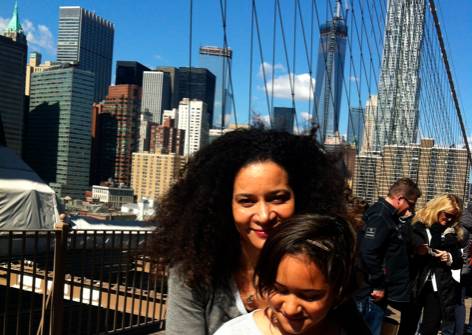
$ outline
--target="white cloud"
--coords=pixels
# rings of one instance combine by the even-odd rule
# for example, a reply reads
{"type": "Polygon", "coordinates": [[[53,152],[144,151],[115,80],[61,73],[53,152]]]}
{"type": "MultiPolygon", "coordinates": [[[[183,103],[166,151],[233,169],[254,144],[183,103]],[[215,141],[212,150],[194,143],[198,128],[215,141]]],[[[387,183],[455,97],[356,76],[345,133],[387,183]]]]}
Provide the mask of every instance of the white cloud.
{"type": "Polygon", "coordinates": [[[285,67],[281,64],[275,64],[273,67],[271,63],[263,62],[259,67],[259,69],[258,74],[259,78],[263,78],[263,70],[265,73],[266,79],[269,79],[272,75],[272,70],[274,70],[274,73],[278,71],[285,71],[285,67]]]}
{"type": "Polygon", "coordinates": [[[28,43],[32,46],[43,50],[50,54],[56,54],[56,49],[53,36],[51,32],[47,26],[41,24],[35,25],[32,21],[25,19],[22,25],[26,35],[28,43]]]}
{"type": "Polygon", "coordinates": [[[311,114],[307,112],[304,112],[300,113],[300,115],[302,120],[307,122],[311,122],[313,118],[312,114],[311,114]]]}
{"type": "MultiPolygon", "coordinates": [[[[22,27],[26,36],[29,46],[37,49],[40,51],[44,51],[49,54],[56,54],[56,49],[53,36],[51,32],[47,26],[41,24],[35,25],[31,20],[25,19],[22,23],[22,27]]],[[[0,17],[0,31],[5,30],[10,20],[9,18],[0,17]]]]}
{"type": "MultiPolygon", "coordinates": [[[[295,100],[308,100],[313,97],[313,92],[315,81],[308,73],[303,73],[301,74],[296,74],[294,79],[294,84],[295,88],[294,92],[295,96],[295,100]]],[[[284,99],[291,99],[291,82],[293,78],[292,74],[288,75],[284,75],[276,76],[273,81],[273,83],[270,79],[267,83],[267,89],[270,95],[271,94],[273,85],[273,91],[274,97],[284,99]]],[[[264,87],[260,86],[259,89],[264,91],[264,87]]]]}
{"type": "Polygon", "coordinates": [[[257,115],[253,115],[252,120],[253,124],[262,124],[266,127],[269,127],[270,121],[270,117],[269,115],[265,115],[255,114],[257,115]]]}
{"type": "Polygon", "coordinates": [[[355,82],[359,82],[360,78],[359,80],[359,77],[354,76],[350,76],[349,79],[350,81],[355,82]]]}
{"type": "Polygon", "coordinates": [[[6,28],[9,22],[9,19],[7,18],[0,17],[0,32],[3,32],[6,28]]]}

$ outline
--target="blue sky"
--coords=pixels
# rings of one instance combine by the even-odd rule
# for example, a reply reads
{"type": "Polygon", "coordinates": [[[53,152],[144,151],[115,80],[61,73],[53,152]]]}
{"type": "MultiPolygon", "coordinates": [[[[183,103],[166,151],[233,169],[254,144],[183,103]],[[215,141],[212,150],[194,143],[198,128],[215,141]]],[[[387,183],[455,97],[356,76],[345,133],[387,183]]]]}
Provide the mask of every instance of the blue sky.
{"type": "MultiPolygon", "coordinates": [[[[29,51],[41,51],[44,60],[54,60],[58,27],[59,5],[82,6],[115,23],[114,63],[118,60],[136,60],[152,68],[160,65],[189,66],[189,1],[183,0],[166,1],[146,0],[135,1],[125,0],[102,0],[98,1],[84,0],[71,1],[67,0],[19,0],[20,18],[29,35],[29,51]]],[[[453,63],[455,78],[467,123],[471,122],[469,114],[472,107],[472,99],[469,94],[472,83],[472,49],[472,0],[439,0],[440,16],[443,29],[447,34],[449,56],[453,63]]],[[[229,46],[233,48],[233,79],[239,123],[247,122],[249,99],[249,47],[251,0],[228,0],[228,34],[229,46]]],[[[198,47],[202,45],[222,45],[223,38],[219,4],[220,0],[194,0],[193,14],[192,65],[198,66],[198,47]]],[[[273,0],[257,1],[266,63],[271,61],[271,45],[273,0]]],[[[258,55],[255,51],[254,58],[253,100],[252,105],[254,110],[262,114],[267,113],[262,77],[257,73],[261,63],[258,55]]],[[[301,46],[301,34],[299,29],[297,56],[299,61],[295,70],[296,82],[299,88],[308,83],[307,66],[301,46]]],[[[287,70],[283,50],[279,48],[276,55],[275,84],[281,84],[277,80],[287,78],[287,70]]],[[[14,5],[14,0],[5,0],[0,2],[0,28],[10,16],[14,5]]],[[[282,0],[282,12],[291,13],[293,1],[282,0]]],[[[280,92],[276,104],[290,106],[290,100],[284,98],[284,92],[280,92]]],[[[346,133],[346,111],[343,107],[340,125],[341,132],[346,133]]],[[[304,104],[296,106],[299,113],[307,112],[306,100],[301,99],[304,104]]],[[[289,27],[293,14],[285,14],[283,20],[289,27]]],[[[323,3],[319,9],[322,16],[325,10],[323,3]]],[[[289,44],[294,42],[291,36],[287,36],[289,44]]],[[[301,0],[302,6],[312,2],[301,0]]]]}

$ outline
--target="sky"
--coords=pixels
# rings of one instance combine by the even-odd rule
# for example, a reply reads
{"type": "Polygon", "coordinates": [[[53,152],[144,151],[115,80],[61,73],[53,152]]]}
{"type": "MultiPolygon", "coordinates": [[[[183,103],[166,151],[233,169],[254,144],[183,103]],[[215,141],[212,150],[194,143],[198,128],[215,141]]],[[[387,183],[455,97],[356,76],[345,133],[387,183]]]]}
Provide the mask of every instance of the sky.
{"type": "MultiPolygon", "coordinates": [[[[192,10],[193,23],[192,36],[190,40],[189,24],[190,0],[142,0],[138,1],[124,0],[75,0],[19,0],[20,20],[27,35],[30,51],[40,51],[43,55],[43,60],[55,60],[58,26],[59,6],[81,6],[114,23],[115,29],[113,64],[118,60],[136,60],[151,68],[159,66],[199,66],[198,47],[205,45],[223,46],[223,32],[220,11],[220,0],[194,0],[192,10]],[[192,54],[188,53],[191,40],[192,54]]],[[[248,119],[249,97],[251,91],[251,107],[253,111],[263,114],[268,114],[259,54],[254,50],[252,89],[249,90],[251,0],[227,0],[227,34],[229,45],[233,50],[233,63],[232,67],[234,91],[239,123],[246,123],[248,119]]],[[[472,0],[435,0],[439,5],[441,26],[447,37],[448,54],[453,66],[454,76],[467,126],[471,123],[472,97],[470,93],[472,82],[472,0]]],[[[297,106],[297,113],[302,116],[310,110],[306,105],[309,95],[310,79],[302,45],[300,26],[296,38],[286,36],[289,45],[298,39],[298,48],[287,48],[291,58],[294,49],[298,54],[294,57],[299,60],[294,71],[297,98],[302,104],[297,106]]],[[[292,64],[287,64],[279,32],[278,42],[279,46],[275,60],[274,93],[277,105],[290,106],[288,79],[288,68],[292,64]]],[[[271,72],[271,43],[273,6],[274,0],[257,0],[265,62],[265,68],[271,72]]],[[[12,12],[15,0],[2,0],[0,4],[0,29],[7,24],[12,12]]],[[[293,0],[281,0],[283,19],[288,27],[293,15],[293,0]]],[[[345,108],[343,107],[340,124],[341,134],[346,132],[347,120],[345,108]]],[[[309,0],[302,0],[303,13],[308,9],[309,0]]],[[[327,8],[322,4],[320,8],[321,17],[327,8]]],[[[268,87],[273,85],[270,77],[268,78],[268,87]]]]}

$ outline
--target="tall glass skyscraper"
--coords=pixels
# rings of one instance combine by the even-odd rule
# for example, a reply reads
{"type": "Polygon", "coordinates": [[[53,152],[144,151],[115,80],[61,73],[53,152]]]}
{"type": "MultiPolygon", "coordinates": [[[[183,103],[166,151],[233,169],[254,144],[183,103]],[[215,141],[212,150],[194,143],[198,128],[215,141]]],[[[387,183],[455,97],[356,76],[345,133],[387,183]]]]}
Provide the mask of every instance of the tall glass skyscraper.
{"type": "Polygon", "coordinates": [[[25,159],[38,175],[53,188],[60,197],[68,195],[74,198],[82,199],[89,186],[89,176],[91,145],[90,129],[94,82],[94,75],[89,71],[84,71],[66,64],[61,64],[44,71],[33,73],[31,80],[30,103],[28,117],[28,124],[25,147],[25,159]]]}
{"type": "Polygon", "coordinates": [[[426,7],[425,0],[398,0],[389,1],[387,15],[381,71],[378,94],[378,106],[375,118],[375,132],[373,136],[373,149],[380,152],[385,144],[408,145],[417,141],[418,119],[418,110],[420,83],[419,73],[421,49],[423,34],[426,7]]]}
{"type": "Polygon", "coordinates": [[[95,74],[95,80],[94,101],[101,101],[106,96],[108,87],[111,82],[112,58],[113,53],[114,25],[110,22],[83,8],[75,6],[62,6],[60,10],[57,56],[57,61],[66,63],[75,62],[79,63],[79,69],[90,71],[95,74]]]}
{"type": "Polygon", "coordinates": [[[323,143],[327,136],[333,136],[338,132],[339,124],[343,78],[347,32],[347,27],[341,13],[341,6],[339,0],[337,0],[336,11],[331,20],[320,26],[320,43],[318,51],[318,56],[316,73],[315,96],[315,119],[320,127],[318,132],[319,140],[323,143]]]}
{"type": "Polygon", "coordinates": [[[215,93],[213,112],[212,128],[225,128],[230,124],[233,105],[233,94],[231,86],[230,75],[232,56],[232,50],[228,48],[221,48],[209,46],[200,47],[200,66],[208,69],[216,76],[215,93]]]}
{"type": "Polygon", "coordinates": [[[20,23],[17,4],[15,3],[13,14],[6,29],[0,33],[0,117],[0,135],[6,143],[7,146],[15,151],[19,157],[22,152],[24,104],[25,75],[26,69],[27,45],[26,37],[20,23]]]}
{"type": "MultiPolygon", "coordinates": [[[[206,68],[196,68],[180,67],[176,73],[176,76],[174,86],[174,95],[176,95],[179,106],[182,99],[187,98],[200,100],[207,104],[206,110],[207,110],[206,114],[208,119],[208,124],[211,125],[213,118],[213,110],[215,95],[215,75],[206,68]]],[[[175,108],[172,104],[171,108],[175,108]]]]}

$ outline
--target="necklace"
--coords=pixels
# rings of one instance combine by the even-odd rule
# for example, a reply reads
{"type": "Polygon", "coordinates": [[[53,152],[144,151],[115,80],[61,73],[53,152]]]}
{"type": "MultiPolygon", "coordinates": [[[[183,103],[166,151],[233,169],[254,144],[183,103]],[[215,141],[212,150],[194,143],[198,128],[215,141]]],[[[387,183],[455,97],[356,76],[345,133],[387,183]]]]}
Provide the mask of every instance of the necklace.
{"type": "Polygon", "coordinates": [[[248,311],[251,311],[257,309],[256,294],[254,293],[250,293],[246,298],[246,306],[248,309],[248,311]]]}

